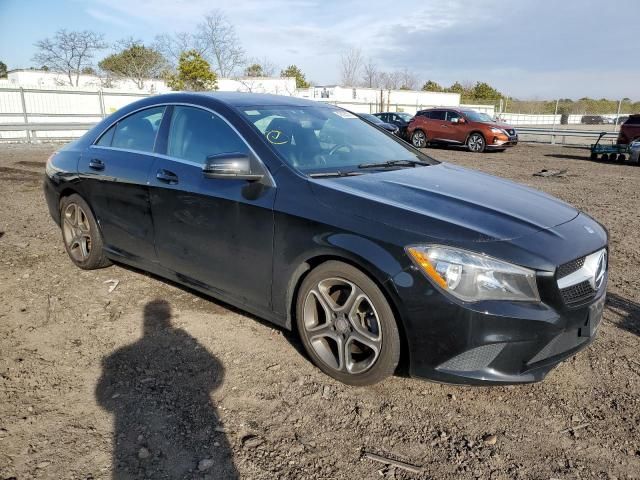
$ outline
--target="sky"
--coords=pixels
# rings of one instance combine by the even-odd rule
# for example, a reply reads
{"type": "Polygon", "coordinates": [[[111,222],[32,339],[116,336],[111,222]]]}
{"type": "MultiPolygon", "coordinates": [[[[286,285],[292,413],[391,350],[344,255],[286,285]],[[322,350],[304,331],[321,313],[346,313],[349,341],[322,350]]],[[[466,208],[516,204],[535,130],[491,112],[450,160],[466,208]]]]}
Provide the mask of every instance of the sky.
{"type": "Polygon", "coordinates": [[[130,36],[150,44],[158,34],[193,30],[201,18],[212,9],[221,9],[234,26],[248,57],[268,59],[280,68],[296,63],[315,84],[335,84],[340,80],[340,55],[351,48],[358,48],[382,70],[410,70],[423,82],[430,79],[446,86],[457,80],[463,83],[488,82],[505,94],[522,99],[541,99],[594,97],[640,99],[640,46],[637,36],[640,0],[422,0],[415,2],[392,2],[388,0],[237,0],[6,0],[0,0],[0,58],[10,69],[31,67],[36,40],[53,35],[58,29],[77,30],[88,29],[103,33],[110,43],[130,36]]]}

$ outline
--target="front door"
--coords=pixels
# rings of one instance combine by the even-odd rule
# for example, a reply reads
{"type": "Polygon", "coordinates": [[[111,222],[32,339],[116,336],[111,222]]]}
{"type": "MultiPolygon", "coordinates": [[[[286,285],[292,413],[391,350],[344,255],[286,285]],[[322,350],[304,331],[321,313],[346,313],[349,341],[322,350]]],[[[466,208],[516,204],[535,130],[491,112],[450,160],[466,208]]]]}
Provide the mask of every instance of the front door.
{"type": "Polygon", "coordinates": [[[133,262],[155,261],[156,257],[153,242],[153,225],[149,201],[147,179],[155,158],[153,155],[156,138],[163,116],[165,107],[152,107],[127,116],[111,127],[91,146],[83,153],[78,166],[79,173],[86,188],[82,193],[91,206],[99,224],[107,250],[133,262]]]}
{"type": "Polygon", "coordinates": [[[244,303],[261,307],[270,306],[274,223],[273,210],[276,188],[242,180],[205,178],[202,169],[207,157],[223,153],[243,153],[252,155],[247,145],[236,132],[221,116],[208,110],[187,106],[173,106],[166,141],[166,155],[155,160],[150,177],[150,198],[155,230],[156,249],[160,263],[173,272],[184,282],[201,289],[208,289],[221,296],[231,297],[244,303]]]}

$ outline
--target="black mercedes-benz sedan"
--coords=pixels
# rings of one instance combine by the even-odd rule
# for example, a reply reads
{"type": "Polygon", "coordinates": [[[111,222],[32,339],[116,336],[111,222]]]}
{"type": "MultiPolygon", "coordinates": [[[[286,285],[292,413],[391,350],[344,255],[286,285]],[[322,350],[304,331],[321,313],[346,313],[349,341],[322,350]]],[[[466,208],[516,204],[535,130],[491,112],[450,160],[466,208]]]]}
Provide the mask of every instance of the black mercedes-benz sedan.
{"type": "Polygon", "coordinates": [[[598,222],[567,204],[545,194],[499,178],[434,160],[391,134],[336,106],[289,97],[235,93],[177,93],[150,97],[127,106],[108,117],[82,137],[53,154],[46,165],[45,194],[52,218],[60,225],[67,252],[78,268],[102,268],[114,261],[150,271],[298,332],[312,362],[329,375],[350,385],[372,384],[393,373],[402,359],[411,375],[449,383],[519,383],[539,381],[556,365],[593,341],[602,315],[607,281],[608,234],[598,222]]]}

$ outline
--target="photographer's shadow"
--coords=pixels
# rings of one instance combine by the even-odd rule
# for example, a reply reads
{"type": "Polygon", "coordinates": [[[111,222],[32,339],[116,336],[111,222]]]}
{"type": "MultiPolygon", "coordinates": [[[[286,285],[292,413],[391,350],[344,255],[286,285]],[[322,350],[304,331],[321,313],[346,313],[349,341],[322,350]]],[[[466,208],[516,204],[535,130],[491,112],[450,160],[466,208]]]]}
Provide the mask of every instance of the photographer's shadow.
{"type": "Polygon", "coordinates": [[[232,451],[210,395],[222,382],[225,370],[220,362],[184,330],[171,326],[171,306],[164,300],[154,300],[146,305],[144,311],[144,336],[136,342],[118,350],[103,360],[103,372],[96,388],[96,396],[100,405],[114,414],[113,459],[113,479],[152,478],[238,478],[232,457],[232,451]]]}

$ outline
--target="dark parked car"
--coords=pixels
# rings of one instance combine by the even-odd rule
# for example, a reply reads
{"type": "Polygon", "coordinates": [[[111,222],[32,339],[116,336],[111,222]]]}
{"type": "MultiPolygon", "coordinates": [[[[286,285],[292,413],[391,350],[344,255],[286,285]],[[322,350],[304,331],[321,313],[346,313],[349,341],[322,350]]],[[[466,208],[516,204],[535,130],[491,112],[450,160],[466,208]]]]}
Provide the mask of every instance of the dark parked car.
{"type": "Polygon", "coordinates": [[[617,142],[619,144],[629,144],[635,140],[640,139],[640,114],[634,114],[629,116],[625,122],[621,125],[617,142]]]}
{"type": "Polygon", "coordinates": [[[369,114],[361,113],[363,114],[358,114],[360,117],[388,131],[396,135],[399,135],[399,128],[395,125],[385,122],[376,116],[369,114]]]}
{"type": "Polygon", "coordinates": [[[591,343],[601,319],[607,281],[608,231],[589,216],[550,196],[500,178],[431,159],[412,146],[338,107],[290,97],[234,93],[193,94],[176,93],[140,99],[108,117],[82,137],[57,151],[47,162],[44,190],[51,216],[61,227],[65,247],[72,261],[83,270],[104,267],[113,261],[143,269],[239,307],[287,329],[296,329],[312,361],[327,374],[348,384],[372,384],[393,373],[402,357],[411,375],[455,383],[521,383],[541,380],[558,363],[591,343]]]}
{"type": "Polygon", "coordinates": [[[400,136],[408,139],[407,134],[407,128],[409,124],[413,118],[413,115],[403,112],[383,112],[379,113],[375,113],[374,115],[382,120],[382,121],[393,124],[399,127],[400,131],[400,136]]]}
{"type": "Polygon", "coordinates": [[[581,123],[584,124],[588,124],[601,125],[606,123],[604,117],[603,117],[599,115],[584,115],[581,119],[581,123]]]}

